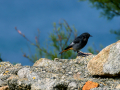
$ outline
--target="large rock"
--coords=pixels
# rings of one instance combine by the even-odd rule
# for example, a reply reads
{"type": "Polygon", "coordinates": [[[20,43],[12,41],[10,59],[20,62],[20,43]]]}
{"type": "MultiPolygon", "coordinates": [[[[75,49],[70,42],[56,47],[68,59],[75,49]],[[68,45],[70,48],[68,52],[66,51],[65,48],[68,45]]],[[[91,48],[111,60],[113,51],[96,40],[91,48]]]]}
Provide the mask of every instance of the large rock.
{"type": "MultiPolygon", "coordinates": [[[[114,90],[119,87],[120,82],[120,78],[95,78],[88,72],[87,67],[86,69],[88,63],[91,59],[95,57],[95,55],[88,55],[90,56],[83,57],[79,56],[75,59],[61,59],[55,58],[54,60],[50,60],[45,58],[42,58],[35,62],[36,63],[32,66],[23,66],[20,64],[18,64],[14,65],[8,62],[0,62],[0,87],[3,88],[11,90],[82,90],[83,87],[87,81],[90,81],[98,83],[99,85],[97,88],[93,87],[90,89],[95,90],[101,90],[105,89],[114,90]],[[7,86],[9,87],[6,87],[7,86]]],[[[112,56],[111,58],[113,58],[112,56]]],[[[86,86],[88,86],[87,84],[86,86]]]]}
{"type": "Polygon", "coordinates": [[[109,75],[111,76],[120,74],[120,40],[118,41],[117,42],[110,45],[105,48],[97,55],[92,59],[89,61],[87,66],[88,70],[90,73],[90,74],[95,75],[109,75]]]}

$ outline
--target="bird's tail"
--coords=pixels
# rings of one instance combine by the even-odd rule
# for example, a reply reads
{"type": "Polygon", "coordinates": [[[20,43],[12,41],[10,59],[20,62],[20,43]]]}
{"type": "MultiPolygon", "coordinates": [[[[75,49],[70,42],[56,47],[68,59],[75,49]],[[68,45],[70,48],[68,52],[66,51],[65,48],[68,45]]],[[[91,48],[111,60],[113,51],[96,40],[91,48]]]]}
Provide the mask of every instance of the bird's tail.
{"type": "Polygon", "coordinates": [[[71,50],[73,50],[73,48],[69,48],[67,49],[66,49],[59,53],[60,54],[61,54],[66,51],[71,50]]]}

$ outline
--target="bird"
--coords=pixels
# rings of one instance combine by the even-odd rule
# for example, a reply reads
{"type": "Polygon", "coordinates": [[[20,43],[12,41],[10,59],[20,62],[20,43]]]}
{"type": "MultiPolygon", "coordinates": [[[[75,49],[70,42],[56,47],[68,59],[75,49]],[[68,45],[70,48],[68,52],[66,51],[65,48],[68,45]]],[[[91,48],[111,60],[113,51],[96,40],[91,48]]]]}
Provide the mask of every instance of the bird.
{"type": "Polygon", "coordinates": [[[87,43],[90,36],[91,37],[93,36],[91,35],[87,32],[83,33],[79,36],[74,39],[63,51],[58,54],[61,54],[66,51],[70,50],[74,50],[73,51],[78,53],[80,49],[81,50],[87,43]]]}

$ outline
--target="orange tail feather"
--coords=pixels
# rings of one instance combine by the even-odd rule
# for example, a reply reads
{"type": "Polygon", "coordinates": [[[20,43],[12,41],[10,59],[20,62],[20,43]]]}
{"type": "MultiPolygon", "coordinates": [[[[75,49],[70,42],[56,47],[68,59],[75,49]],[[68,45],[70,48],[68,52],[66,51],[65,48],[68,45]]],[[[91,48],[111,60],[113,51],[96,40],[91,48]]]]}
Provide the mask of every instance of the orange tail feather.
{"type": "Polygon", "coordinates": [[[62,54],[64,52],[69,50],[73,50],[73,48],[69,48],[65,50],[64,50],[58,54],[62,54]]]}

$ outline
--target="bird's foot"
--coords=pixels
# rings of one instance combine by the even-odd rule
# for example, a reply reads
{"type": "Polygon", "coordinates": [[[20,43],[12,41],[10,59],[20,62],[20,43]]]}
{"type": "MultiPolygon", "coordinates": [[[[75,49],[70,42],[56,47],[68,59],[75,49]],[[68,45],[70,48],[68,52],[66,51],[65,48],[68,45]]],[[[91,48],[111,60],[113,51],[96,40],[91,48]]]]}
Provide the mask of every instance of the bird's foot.
{"type": "Polygon", "coordinates": [[[84,53],[80,51],[78,52],[76,53],[78,53],[77,56],[85,56],[92,55],[92,53],[84,53]]]}

